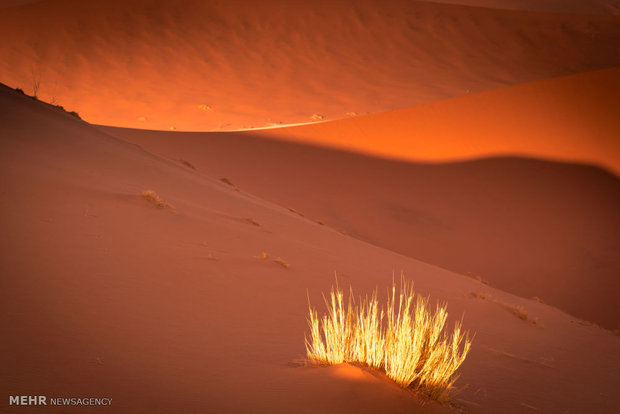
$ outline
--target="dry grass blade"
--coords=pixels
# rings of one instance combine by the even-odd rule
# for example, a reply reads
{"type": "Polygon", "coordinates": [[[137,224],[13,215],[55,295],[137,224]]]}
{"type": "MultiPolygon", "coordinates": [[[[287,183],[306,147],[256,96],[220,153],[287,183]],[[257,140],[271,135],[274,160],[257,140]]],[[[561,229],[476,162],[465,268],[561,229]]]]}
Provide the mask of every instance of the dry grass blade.
{"type": "Polygon", "coordinates": [[[415,295],[412,284],[402,279],[399,294],[394,283],[385,308],[379,306],[376,292],[355,304],[351,290],[346,306],[343,291],[338,287],[332,289],[328,298],[324,298],[327,312],[321,319],[309,303],[309,315],[310,339],[306,338],[306,347],[308,358],[315,363],[334,364],[346,362],[358,362],[383,371],[402,387],[412,387],[420,390],[434,399],[444,402],[452,397],[455,373],[465,359],[471,347],[471,341],[468,334],[462,332],[461,322],[457,322],[451,335],[445,333],[444,328],[448,315],[445,304],[438,305],[433,313],[429,308],[428,299],[419,298],[414,302],[415,295]]]}

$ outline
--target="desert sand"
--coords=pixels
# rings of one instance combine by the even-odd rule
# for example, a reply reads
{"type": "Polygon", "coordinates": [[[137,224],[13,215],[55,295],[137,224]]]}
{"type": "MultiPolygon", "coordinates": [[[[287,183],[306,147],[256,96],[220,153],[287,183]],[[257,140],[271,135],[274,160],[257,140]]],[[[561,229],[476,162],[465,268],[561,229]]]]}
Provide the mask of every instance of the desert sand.
{"type": "Polygon", "coordinates": [[[620,201],[620,18],[616,0],[285,1],[9,0],[0,3],[0,318],[1,412],[220,413],[607,413],[620,411],[619,379],[620,201]],[[322,311],[321,297],[335,282],[362,295],[377,289],[381,300],[401,273],[414,283],[417,294],[447,305],[449,326],[460,319],[473,337],[471,352],[458,371],[457,396],[445,404],[399,386],[380,372],[352,364],[316,367],[306,359],[308,299],[322,311]],[[9,407],[11,395],[113,398],[112,407],[9,407]]]}
{"type": "MultiPolygon", "coordinates": [[[[2,87],[0,95],[2,194],[2,329],[7,340],[2,342],[2,387],[8,395],[32,392],[51,395],[88,395],[113,397],[114,412],[450,412],[453,408],[416,397],[379,375],[351,366],[303,367],[307,293],[315,299],[332,284],[335,270],[342,284],[353,284],[358,291],[384,290],[392,281],[392,272],[403,272],[416,283],[417,292],[448,303],[451,321],[464,315],[466,328],[476,334],[474,347],[462,368],[458,386],[466,386],[454,402],[457,408],[476,412],[523,412],[535,408],[543,412],[611,412],[620,405],[615,389],[620,359],[620,340],[609,331],[583,324],[553,307],[506,293],[469,278],[359,240],[231,186],[179,162],[150,153],[41,102],[2,87]],[[175,209],[159,209],[139,196],[143,190],[153,190],[175,209]],[[270,260],[278,256],[291,265],[288,269],[270,260]],[[269,261],[261,258],[262,251],[270,254],[269,261]]],[[[41,407],[21,407],[23,412],[41,412],[41,407]]]]}
{"type": "MultiPolygon", "coordinates": [[[[335,270],[342,284],[353,284],[358,291],[384,290],[391,282],[393,273],[402,271],[415,282],[418,293],[448,302],[451,320],[465,316],[465,327],[476,334],[474,348],[462,368],[458,386],[467,386],[453,403],[472,412],[519,412],[535,407],[542,412],[609,412],[620,405],[616,391],[620,340],[609,331],[579,323],[575,318],[548,305],[511,295],[469,278],[359,240],[224,183],[213,176],[129,144],[52,107],[2,87],[0,96],[2,193],[2,330],[6,339],[2,344],[2,387],[9,395],[29,392],[56,395],[90,395],[114,397],[115,412],[445,412],[453,409],[412,395],[381,376],[355,367],[310,368],[302,366],[306,325],[306,292],[315,299],[332,284],[335,270]],[[139,196],[143,190],[154,190],[175,209],[159,209],[139,196]],[[285,269],[270,259],[281,257],[291,266],[285,269]],[[527,316],[524,320],[514,312],[519,306],[527,316]]],[[[349,155],[349,167],[356,168],[356,156],[349,155]]],[[[484,168],[475,164],[445,168],[484,168]]]]}
{"type": "MultiPolygon", "coordinates": [[[[35,79],[40,85],[37,93],[43,100],[78,110],[84,119],[92,123],[146,129],[193,131],[225,130],[307,122],[321,118],[331,120],[390,110],[535,80],[593,70],[620,66],[620,16],[609,14],[552,13],[540,3],[540,11],[509,10],[415,1],[348,0],[344,1],[320,0],[227,1],[107,0],[49,0],[1,9],[0,80],[32,94],[35,79]]],[[[573,1],[573,5],[597,4],[601,2],[573,1]]],[[[501,2],[506,7],[523,1],[501,2]]]]}
{"type": "Polygon", "coordinates": [[[174,160],[184,160],[213,177],[226,177],[244,190],[297,210],[359,239],[456,272],[486,279],[491,285],[527,298],[536,297],[584,319],[615,329],[619,328],[620,312],[614,301],[619,288],[620,261],[617,254],[620,244],[620,182],[616,173],[620,170],[620,106],[614,103],[620,95],[620,71],[615,69],[526,84],[369,116],[305,126],[239,133],[175,133],[109,128],[103,130],[174,160]],[[416,163],[385,160],[331,149],[326,145],[357,149],[419,159],[416,163]],[[566,163],[573,159],[609,168],[566,163]],[[303,143],[323,143],[323,149],[303,143]]]}

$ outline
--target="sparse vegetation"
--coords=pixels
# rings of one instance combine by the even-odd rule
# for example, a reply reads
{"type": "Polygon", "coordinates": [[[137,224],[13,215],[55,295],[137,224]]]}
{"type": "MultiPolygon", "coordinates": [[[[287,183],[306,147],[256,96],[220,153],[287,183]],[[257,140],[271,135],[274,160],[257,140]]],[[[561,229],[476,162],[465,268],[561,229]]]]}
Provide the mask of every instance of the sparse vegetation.
{"type": "Polygon", "coordinates": [[[231,186],[235,187],[235,186],[228,178],[224,177],[219,179],[221,180],[219,181],[221,181],[231,186]]]}
{"type": "Polygon", "coordinates": [[[475,298],[484,300],[489,299],[490,299],[490,295],[482,294],[484,293],[474,292],[470,292],[471,296],[472,296],[475,298]]]}
{"type": "Polygon", "coordinates": [[[31,68],[31,72],[33,87],[33,97],[34,99],[38,99],[38,93],[40,86],[40,80],[41,76],[38,70],[37,71],[33,65],[31,68]]]}
{"type": "Polygon", "coordinates": [[[35,79],[33,81],[33,93],[32,97],[35,99],[38,99],[38,91],[40,87],[40,81],[35,79]]]}
{"type": "Polygon", "coordinates": [[[481,283],[487,285],[489,285],[489,281],[485,279],[480,276],[477,276],[475,279],[481,283]]]}
{"type": "Polygon", "coordinates": [[[488,285],[489,285],[489,281],[480,276],[474,276],[469,272],[468,272],[464,275],[470,278],[472,278],[483,284],[488,285]]]}
{"type": "Polygon", "coordinates": [[[77,112],[73,111],[67,111],[63,106],[59,105],[54,105],[54,107],[76,118],[81,120],[81,118],[77,112]]]}
{"type": "Polygon", "coordinates": [[[280,257],[278,257],[273,261],[276,263],[285,268],[289,268],[290,266],[290,264],[285,261],[285,260],[280,257]]]}
{"type": "Polygon", "coordinates": [[[188,161],[182,159],[178,160],[184,165],[194,170],[196,170],[196,168],[193,164],[188,161]]]}
{"type": "Polygon", "coordinates": [[[245,221],[250,224],[255,226],[259,227],[261,226],[259,222],[257,222],[254,218],[250,217],[246,217],[248,218],[245,218],[245,221]]]}
{"type": "Polygon", "coordinates": [[[356,304],[350,291],[347,305],[345,305],[343,291],[338,287],[332,288],[329,299],[325,298],[327,314],[320,318],[309,303],[309,315],[310,339],[306,338],[307,357],[314,363],[338,364],[344,362],[361,363],[383,371],[400,386],[414,388],[439,401],[448,401],[454,393],[455,373],[465,359],[471,347],[471,341],[468,334],[461,331],[461,322],[456,322],[451,337],[443,331],[448,314],[445,305],[438,305],[433,313],[430,308],[428,299],[418,297],[414,305],[413,285],[402,278],[398,296],[394,282],[385,308],[379,305],[376,291],[356,304]]]}
{"type": "MultiPolygon", "coordinates": [[[[528,315],[527,313],[522,306],[507,306],[510,311],[516,316],[520,319],[526,321],[530,320],[528,315]]],[[[536,322],[532,320],[533,323],[537,323],[536,322]]]]}
{"type": "Polygon", "coordinates": [[[236,192],[237,191],[240,191],[238,187],[227,178],[225,177],[221,178],[220,177],[220,182],[221,181],[226,184],[234,188],[236,192]]]}
{"type": "Polygon", "coordinates": [[[155,191],[151,190],[146,190],[141,193],[141,197],[157,207],[163,209],[167,209],[176,212],[176,209],[170,204],[163,201],[155,191]]]}
{"type": "Polygon", "coordinates": [[[286,208],[291,212],[292,212],[302,217],[305,217],[305,215],[297,210],[291,207],[286,208]]]}
{"type": "MultiPolygon", "coordinates": [[[[43,101],[40,101],[70,115],[76,118],[81,120],[82,119],[78,113],[74,111],[70,111],[66,110],[63,106],[55,103],[56,102],[55,98],[52,98],[52,103],[48,103],[43,101]]],[[[28,97],[35,100],[39,100],[35,91],[35,94],[31,96],[32,95],[27,95],[23,90],[19,88],[15,88],[14,90],[18,93],[20,94],[28,97]]],[[[38,91],[38,87],[37,85],[36,91],[38,91]]]]}
{"type": "Polygon", "coordinates": [[[81,118],[77,112],[75,111],[71,111],[67,113],[70,113],[68,114],[76,118],[81,120],[81,118]]]}
{"type": "Polygon", "coordinates": [[[478,299],[486,300],[503,308],[507,310],[514,315],[520,319],[531,323],[535,325],[539,324],[538,317],[530,317],[523,307],[515,305],[508,304],[504,302],[494,298],[489,294],[484,294],[476,292],[470,292],[471,296],[478,299]]]}

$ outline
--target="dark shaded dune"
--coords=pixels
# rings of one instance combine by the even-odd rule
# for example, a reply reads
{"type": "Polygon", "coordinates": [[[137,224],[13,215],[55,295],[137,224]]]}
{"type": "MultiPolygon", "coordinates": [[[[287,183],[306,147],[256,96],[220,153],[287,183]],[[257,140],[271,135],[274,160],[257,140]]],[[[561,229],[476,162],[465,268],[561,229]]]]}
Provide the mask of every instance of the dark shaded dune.
{"type": "Polygon", "coordinates": [[[243,189],[284,206],[292,207],[313,219],[320,220],[357,238],[454,271],[488,280],[492,286],[526,297],[536,296],[575,315],[615,329],[620,319],[615,297],[620,285],[620,259],[617,254],[620,247],[620,179],[597,167],[517,158],[498,158],[446,164],[407,163],[383,160],[334,150],[249,136],[242,133],[173,133],[105,128],[107,132],[171,158],[187,160],[209,175],[226,177],[243,189]]]}

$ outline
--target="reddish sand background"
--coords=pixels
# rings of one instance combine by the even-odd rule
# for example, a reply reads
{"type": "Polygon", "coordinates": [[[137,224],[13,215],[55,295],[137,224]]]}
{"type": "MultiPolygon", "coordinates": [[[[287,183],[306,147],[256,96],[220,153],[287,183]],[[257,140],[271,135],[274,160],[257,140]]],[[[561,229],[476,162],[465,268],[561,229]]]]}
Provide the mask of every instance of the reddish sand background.
{"type": "MultiPolygon", "coordinates": [[[[100,124],[151,129],[206,130],[251,127],[312,121],[313,114],[333,119],[384,111],[524,82],[620,65],[620,16],[608,15],[564,14],[491,9],[403,0],[316,0],[226,1],[108,0],[49,0],[0,10],[0,81],[32,93],[33,79],[40,80],[39,97],[78,111],[87,121],[100,124]]],[[[523,4],[512,0],[500,7],[523,4]]],[[[574,1],[569,4],[594,4],[574,1]]]]}
{"type": "MultiPolygon", "coordinates": [[[[338,271],[341,284],[352,283],[358,293],[367,292],[378,286],[381,293],[391,283],[392,271],[404,271],[416,284],[417,292],[448,303],[451,321],[465,313],[464,326],[476,333],[474,346],[461,371],[459,386],[467,386],[454,403],[466,411],[483,413],[539,411],[544,412],[615,412],[620,406],[616,378],[620,367],[620,339],[608,331],[578,323],[574,318],[547,305],[516,297],[473,280],[352,238],[243,191],[238,192],[213,177],[120,140],[51,107],[1,87],[0,92],[0,213],[3,236],[0,240],[0,326],[4,340],[0,342],[1,386],[6,395],[28,394],[113,397],[112,412],[133,413],[196,412],[253,412],[426,413],[453,412],[451,408],[418,398],[383,377],[353,367],[305,368],[296,361],[303,356],[307,290],[316,305],[338,271]],[[154,207],[137,194],[151,188],[176,208],[176,213],[154,207]],[[291,263],[288,269],[258,257],[263,251],[291,263]],[[528,316],[526,321],[514,315],[517,306],[528,316]],[[490,295],[489,299],[475,298],[471,292],[490,295]]],[[[9,408],[6,398],[1,409],[10,412],[55,412],[41,407],[9,408]]],[[[317,182],[330,182],[329,172],[315,167],[317,182]]],[[[342,171],[357,168],[354,156],[342,171]]]]}

